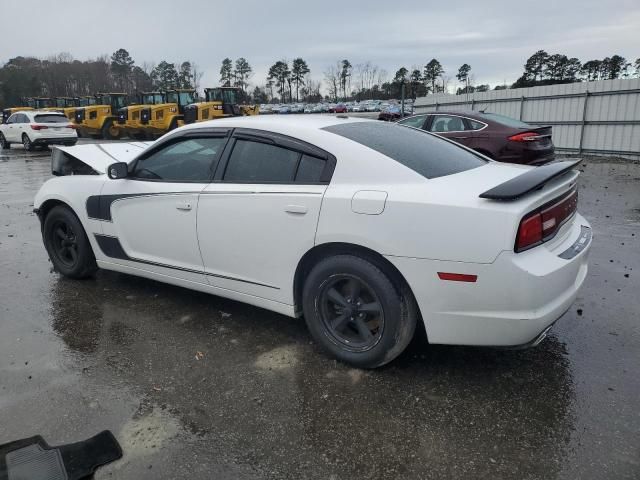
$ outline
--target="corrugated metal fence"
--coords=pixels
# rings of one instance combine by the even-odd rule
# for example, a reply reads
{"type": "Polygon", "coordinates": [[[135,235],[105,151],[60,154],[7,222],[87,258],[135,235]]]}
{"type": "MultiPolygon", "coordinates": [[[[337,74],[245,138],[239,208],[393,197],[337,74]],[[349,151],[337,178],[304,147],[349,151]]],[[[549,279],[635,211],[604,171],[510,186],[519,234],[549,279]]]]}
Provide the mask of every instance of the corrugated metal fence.
{"type": "Polygon", "coordinates": [[[636,159],[640,158],[640,79],[624,79],[502,90],[462,95],[439,94],[418,98],[415,103],[415,113],[443,110],[481,110],[506,115],[534,125],[553,125],[553,140],[557,151],[566,153],[619,155],[636,159]]]}

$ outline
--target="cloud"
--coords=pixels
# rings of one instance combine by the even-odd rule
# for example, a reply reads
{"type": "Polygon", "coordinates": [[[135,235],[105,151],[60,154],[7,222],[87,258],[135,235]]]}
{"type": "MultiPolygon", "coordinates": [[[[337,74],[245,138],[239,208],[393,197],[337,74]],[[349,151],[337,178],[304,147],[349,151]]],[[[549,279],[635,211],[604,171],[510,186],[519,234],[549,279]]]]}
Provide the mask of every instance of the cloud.
{"type": "Polygon", "coordinates": [[[3,38],[21,38],[20,42],[1,42],[0,62],[19,55],[44,57],[64,51],[82,59],[110,53],[121,47],[129,51],[137,63],[192,60],[204,71],[203,86],[217,84],[220,63],[223,58],[245,57],[255,69],[251,83],[261,85],[271,64],[280,59],[305,58],[316,80],[322,80],[324,69],[344,57],[354,64],[370,61],[393,74],[399,67],[424,66],[432,57],[440,60],[452,79],[461,63],[470,63],[476,83],[511,83],[520,75],[526,58],[540,48],[585,60],[618,54],[634,59],[640,56],[640,3],[635,0],[568,0],[544,4],[516,4],[494,0],[446,2],[407,0],[401,3],[378,0],[355,2],[332,0],[314,3],[285,0],[208,1],[140,0],[118,4],[79,0],[56,2],[49,0],[3,0],[3,18],[12,20],[3,24],[3,38]],[[33,25],[47,25],[46,30],[40,31],[33,25]]]}

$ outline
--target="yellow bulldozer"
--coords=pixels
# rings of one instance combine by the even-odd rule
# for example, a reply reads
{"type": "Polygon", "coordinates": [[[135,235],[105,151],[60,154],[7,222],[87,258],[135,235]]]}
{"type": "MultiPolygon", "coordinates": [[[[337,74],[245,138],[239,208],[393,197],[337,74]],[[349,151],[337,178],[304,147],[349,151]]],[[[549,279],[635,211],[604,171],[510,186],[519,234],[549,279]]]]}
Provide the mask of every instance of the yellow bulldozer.
{"type": "Polygon", "coordinates": [[[93,138],[110,139],[119,139],[124,133],[124,128],[117,123],[117,112],[128,104],[126,93],[99,93],[95,95],[95,104],[76,108],[75,113],[75,124],[78,125],[78,131],[81,136],[88,136],[93,138]]]}
{"type": "Polygon", "coordinates": [[[126,135],[131,138],[140,139],[144,139],[148,137],[147,128],[150,117],[150,109],[152,106],[166,103],[166,97],[164,92],[143,92],[137,95],[137,102],[122,108],[118,111],[118,124],[123,127],[126,135]]]}
{"type": "Polygon", "coordinates": [[[165,103],[156,104],[142,109],[141,114],[141,122],[144,126],[144,130],[150,137],[162,135],[174,129],[184,125],[184,111],[187,106],[194,103],[198,98],[194,89],[174,89],[165,91],[165,103]]]}
{"type": "Polygon", "coordinates": [[[242,90],[237,87],[215,87],[215,88],[205,88],[205,101],[189,105],[185,108],[184,119],[185,124],[187,124],[221,118],[235,116],[240,116],[255,115],[259,114],[259,105],[252,106],[240,105],[238,101],[242,94],[242,90]]]}

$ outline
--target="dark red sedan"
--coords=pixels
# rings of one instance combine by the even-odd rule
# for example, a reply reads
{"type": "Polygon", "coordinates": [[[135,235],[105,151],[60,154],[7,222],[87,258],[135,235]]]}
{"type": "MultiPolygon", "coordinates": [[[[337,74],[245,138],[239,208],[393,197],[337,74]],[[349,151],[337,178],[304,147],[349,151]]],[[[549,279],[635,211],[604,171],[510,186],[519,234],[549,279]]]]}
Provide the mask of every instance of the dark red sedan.
{"type": "Polygon", "coordinates": [[[536,165],[546,163],[554,159],[554,146],[552,140],[552,126],[533,126],[515,119],[494,113],[457,111],[439,111],[416,115],[400,120],[399,124],[426,130],[454,141],[477,151],[497,161],[536,165]]]}

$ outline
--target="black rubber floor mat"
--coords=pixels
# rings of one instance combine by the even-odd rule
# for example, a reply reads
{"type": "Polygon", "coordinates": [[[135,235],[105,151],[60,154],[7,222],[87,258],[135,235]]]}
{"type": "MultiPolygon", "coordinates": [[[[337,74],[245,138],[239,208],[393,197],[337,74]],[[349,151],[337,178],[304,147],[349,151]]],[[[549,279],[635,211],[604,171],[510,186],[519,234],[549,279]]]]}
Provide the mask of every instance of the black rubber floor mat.
{"type": "Polygon", "coordinates": [[[0,446],[0,480],[80,480],[91,476],[97,468],[122,457],[122,451],[116,439],[110,431],[104,431],[89,439],[80,442],[52,447],[47,444],[41,436],[36,436],[11,442],[0,446]]]}

